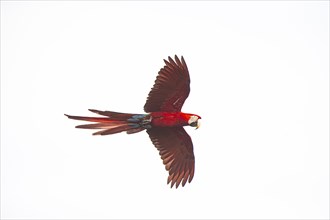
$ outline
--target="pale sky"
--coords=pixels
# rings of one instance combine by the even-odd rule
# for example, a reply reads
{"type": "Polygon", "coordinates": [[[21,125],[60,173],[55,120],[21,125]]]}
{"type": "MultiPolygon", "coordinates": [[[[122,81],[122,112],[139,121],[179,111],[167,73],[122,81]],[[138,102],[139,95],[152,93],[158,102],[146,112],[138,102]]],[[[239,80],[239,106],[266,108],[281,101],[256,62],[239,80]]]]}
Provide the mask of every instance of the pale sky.
{"type": "Polygon", "coordinates": [[[324,219],[329,218],[329,1],[207,1],[154,2],[84,1],[1,1],[1,218],[41,219],[82,218],[206,218],[229,219],[267,218],[324,219]],[[183,188],[170,188],[166,183],[168,175],[156,150],[145,131],[132,135],[91,136],[93,131],[74,129],[80,122],[67,119],[63,114],[93,116],[89,108],[142,114],[146,99],[164,59],[175,54],[184,56],[190,72],[191,92],[182,111],[200,115],[203,123],[199,130],[185,127],[193,140],[196,165],[194,180],[183,188]]]}

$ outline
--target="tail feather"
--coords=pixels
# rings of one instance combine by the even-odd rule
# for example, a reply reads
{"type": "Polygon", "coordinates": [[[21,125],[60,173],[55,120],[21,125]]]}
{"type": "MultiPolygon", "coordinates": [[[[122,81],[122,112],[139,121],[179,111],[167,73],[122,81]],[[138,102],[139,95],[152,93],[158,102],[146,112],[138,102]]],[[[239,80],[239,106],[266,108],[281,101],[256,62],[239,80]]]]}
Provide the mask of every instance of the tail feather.
{"type": "Polygon", "coordinates": [[[93,133],[93,135],[107,135],[119,133],[121,132],[131,130],[129,129],[133,128],[128,125],[123,125],[115,127],[114,127],[103,130],[93,133]]]}
{"type": "Polygon", "coordinates": [[[76,126],[76,128],[93,129],[106,129],[112,127],[123,125],[123,123],[121,122],[113,121],[115,122],[107,123],[100,123],[88,124],[80,125],[76,126]]]}
{"type": "Polygon", "coordinates": [[[91,117],[77,116],[73,116],[65,114],[65,117],[66,115],[69,119],[80,120],[94,122],[107,122],[111,121],[110,118],[108,118],[102,117],[104,118],[98,117],[91,117]]]}
{"type": "Polygon", "coordinates": [[[89,109],[90,111],[108,117],[95,117],[73,116],[65,114],[69,119],[80,120],[92,122],[96,122],[97,123],[80,125],[76,126],[76,128],[91,129],[103,129],[99,131],[92,134],[95,135],[108,135],[118,133],[125,131],[129,134],[137,133],[148,128],[150,120],[148,114],[130,114],[108,111],[102,111],[91,109],[89,109]]]}
{"type": "Polygon", "coordinates": [[[104,116],[110,117],[115,120],[126,120],[131,117],[135,115],[136,114],[124,113],[109,111],[102,111],[93,109],[89,109],[89,111],[90,111],[97,114],[104,116]]]}

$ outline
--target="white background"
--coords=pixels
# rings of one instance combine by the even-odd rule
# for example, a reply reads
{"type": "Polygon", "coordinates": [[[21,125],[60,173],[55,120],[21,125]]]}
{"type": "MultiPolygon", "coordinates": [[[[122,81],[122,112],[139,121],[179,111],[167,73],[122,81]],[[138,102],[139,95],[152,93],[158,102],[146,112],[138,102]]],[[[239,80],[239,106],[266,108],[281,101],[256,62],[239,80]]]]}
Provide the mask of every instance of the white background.
{"type": "Polygon", "coordinates": [[[248,2],[244,1],[178,2],[121,2],[117,1],[27,2],[1,1],[1,218],[243,218],[315,218],[329,218],[329,1],[286,1],[248,2]],[[88,108],[126,112],[141,113],[148,93],[165,58],[176,54],[185,57],[191,76],[191,93],[182,110],[201,115],[203,119],[201,129],[185,128],[193,139],[196,162],[195,179],[183,188],[172,189],[166,184],[167,174],[156,149],[145,132],[132,135],[92,136],[92,131],[75,129],[78,121],[68,120],[63,114],[92,116],[88,108]]]}

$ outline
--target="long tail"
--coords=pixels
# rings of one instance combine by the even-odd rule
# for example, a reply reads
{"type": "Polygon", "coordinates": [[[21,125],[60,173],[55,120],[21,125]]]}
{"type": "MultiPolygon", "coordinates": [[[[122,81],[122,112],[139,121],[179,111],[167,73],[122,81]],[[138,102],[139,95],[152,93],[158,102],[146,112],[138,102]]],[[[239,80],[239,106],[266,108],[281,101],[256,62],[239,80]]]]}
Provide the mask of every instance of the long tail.
{"type": "Polygon", "coordinates": [[[107,117],[93,117],[73,116],[65,114],[69,119],[80,120],[92,122],[96,122],[97,123],[80,125],[76,126],[76,128],[93,129],[102,129],[99,131],[92,134],[94,135],[106,135],[118,133],[125,131],[127,134],[131,134],[139,132],[146,129],[150,128],[150,114],[129,114],[110,111],[102,111],[91,109],[88,110],[92,112],[107,117]]]}

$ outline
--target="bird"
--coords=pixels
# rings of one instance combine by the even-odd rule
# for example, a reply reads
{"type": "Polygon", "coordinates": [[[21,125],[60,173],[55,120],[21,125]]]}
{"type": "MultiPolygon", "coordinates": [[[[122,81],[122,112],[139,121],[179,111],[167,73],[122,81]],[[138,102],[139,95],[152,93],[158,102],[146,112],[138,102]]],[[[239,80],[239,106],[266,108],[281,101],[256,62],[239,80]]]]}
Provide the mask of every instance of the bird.
{"type": "Polygon", "coordinates": [[[152,143],[156,147],[168,173],[167,184],[170,184],[171,188],[175,185],[176,189],[181,184],[183,188],[187,182],[191,182],[194,176],[195,170],[195,159],[192,139],[183,127],[188,126],[195,127],[196,129],[200,127],[200,116],[196,114],[186,113],[181,112],[182,107],[190,92],[190,79],[189,70],[182,55],[180,60],[176,54],[173,60],[169,55],[168,60],[164,59],[165,65],[159,71],[153,86],[148,95],[144,108],[145,113],[141,114],[126,113],[111,111],[103,111],[92,109],[88,110],[99,115],[95,117],[74,116],[65,114],[69,119],[88,121],[94,123],[75,126],[76,128],[89,129],[100,129],[92,135],[109,135],[124,132],[128,134],[132,134],[146,130],[152,143]]]}

